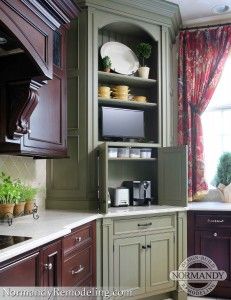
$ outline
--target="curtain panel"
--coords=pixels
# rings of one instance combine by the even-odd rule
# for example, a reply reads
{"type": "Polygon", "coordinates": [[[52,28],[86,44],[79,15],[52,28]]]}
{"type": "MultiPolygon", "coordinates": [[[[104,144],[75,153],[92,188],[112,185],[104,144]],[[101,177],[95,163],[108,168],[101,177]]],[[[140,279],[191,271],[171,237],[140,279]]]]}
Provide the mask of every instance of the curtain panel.
{"type": "Polygon", "coordinates": [[[211,99],[220,78],[222,70],[231,48],[231,26],[220,26],[220,27],[198,30],[185,30],[180,32],[179,41],[178,76],[178,145],[188,145],[188,193],[189,201],[200,200],[207,192],[208,187],[204,177],[203,142],[203,137],[201,119],[201,115],[205,110],[211,99]]]}

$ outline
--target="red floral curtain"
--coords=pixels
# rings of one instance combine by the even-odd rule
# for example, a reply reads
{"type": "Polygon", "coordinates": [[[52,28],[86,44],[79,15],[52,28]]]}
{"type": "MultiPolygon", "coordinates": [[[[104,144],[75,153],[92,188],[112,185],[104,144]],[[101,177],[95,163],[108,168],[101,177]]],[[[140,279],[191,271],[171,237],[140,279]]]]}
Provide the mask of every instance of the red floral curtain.
{"type": "Polygon", "coordinates": [[[191,31],[187,30],[180,32],[179,44],[178,79],[178,143],[181,145],[188,145],[188,183],[189,192],[188,190],[189,201],[198,200],[204,196],[207,192],[207,185],[204,178],[203,139],[201,120],[201,115],[205,110],[213,95],[220,77],[223,67],[231,48],[231,26],[220,26],[222,27],[191,31]]]}

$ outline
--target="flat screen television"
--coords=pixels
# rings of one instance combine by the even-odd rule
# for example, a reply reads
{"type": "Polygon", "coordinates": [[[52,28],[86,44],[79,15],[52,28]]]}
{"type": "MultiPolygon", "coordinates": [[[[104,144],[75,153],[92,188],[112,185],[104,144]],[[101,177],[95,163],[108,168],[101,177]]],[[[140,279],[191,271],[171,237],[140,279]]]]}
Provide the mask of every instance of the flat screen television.
{"type": "Polygon", "coordinates": [[[102,137],[107,138],[116,138],[127,139],[125,138],[141,139],[145,137],[144,128],[144,111],[140,110],[135,110],[118,108],[110,107],[102,107],[101,117],[101,131],[102,137]]]}

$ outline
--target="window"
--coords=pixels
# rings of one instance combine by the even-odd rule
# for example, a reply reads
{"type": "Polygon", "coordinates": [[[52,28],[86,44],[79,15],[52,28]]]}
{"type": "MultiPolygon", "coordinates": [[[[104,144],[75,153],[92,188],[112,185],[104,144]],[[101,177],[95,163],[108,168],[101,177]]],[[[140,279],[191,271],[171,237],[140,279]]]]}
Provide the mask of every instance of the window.
{"type": "Polygon", "coordinates": [[[214,184],[213,180],[215,176],[219,159],[219,158],[223,152],[231,152],[231,54],[226,62],[219,82],[215,92],[205,112],[203,113],[202,118],[204,145],[205,171],[205,176],[210,189],[214,184]]]}

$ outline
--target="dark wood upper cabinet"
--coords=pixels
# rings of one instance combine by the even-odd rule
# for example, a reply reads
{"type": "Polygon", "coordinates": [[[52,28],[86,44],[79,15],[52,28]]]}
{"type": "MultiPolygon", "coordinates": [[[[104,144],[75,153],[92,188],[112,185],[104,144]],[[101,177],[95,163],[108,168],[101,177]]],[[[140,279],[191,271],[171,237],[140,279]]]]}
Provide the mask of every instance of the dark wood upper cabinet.
{"type": "Polygon", "coordinates": [[[0,37],[4,38],[6,43],[0,43],[0,153],[49,158],[66,157],[67,153],[66,138],[67,133],[66,118],[67,97],[66,84],[66,35],[70,21],[78,16],[78,8],[72,0],[42,0],[21,0],[14,2],[14,8],[11,0],[2,0],[0,4],[1,15],[0,20],[0,37]]]}

